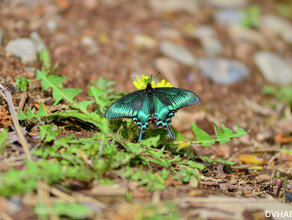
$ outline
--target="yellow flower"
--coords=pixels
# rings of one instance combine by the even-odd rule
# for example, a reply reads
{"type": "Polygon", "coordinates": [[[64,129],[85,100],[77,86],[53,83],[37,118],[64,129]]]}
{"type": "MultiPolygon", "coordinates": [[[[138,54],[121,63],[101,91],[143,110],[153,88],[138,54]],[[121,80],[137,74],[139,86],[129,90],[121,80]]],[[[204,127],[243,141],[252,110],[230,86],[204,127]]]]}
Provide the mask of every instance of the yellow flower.
{"type": "Polygon", "coordinates": [[[171,84],[167,81],[164,79],[162,81],[157,83],[157,87],[173,87],[172,84],[171,84]]]}
{"type": "Polygon", "coordinates": [[[172,87],[172,85],[170,83],[163,79],[162,81],[157,83],[157,86],[154,81],[153,79],[152,81],[152,74],[150,78],[148,76],[142,75],[142,79],[136,78],[135,82],[134,80],[133,83],[134,85],[137,89],[142,90],[147,88],[147,84],[150,83],[151,83],[152,88],[161,87],[172,87]]]}

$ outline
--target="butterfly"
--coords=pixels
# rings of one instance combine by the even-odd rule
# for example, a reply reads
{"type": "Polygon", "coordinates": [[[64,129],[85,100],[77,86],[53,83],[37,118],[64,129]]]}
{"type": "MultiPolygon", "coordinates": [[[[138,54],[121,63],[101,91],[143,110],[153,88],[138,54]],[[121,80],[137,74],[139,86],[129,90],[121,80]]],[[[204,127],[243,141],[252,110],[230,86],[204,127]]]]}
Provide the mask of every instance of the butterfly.
{"type": "Polygon", "coordinates": [[[107,108],[105,115],[105,117],[110,119],[123,118],[130,118],[140,127],[139,142],[141,141],[143,131],[147,129],[150,123],[156,123],[156,127],[161,126],[167,129],[169,134],[170,138],[175,139],[174,135],[169,125],[172,117],[174,117],[176,111],[180,108],[196,104],[201,100],[198,95],[191,91],[183,89],[170,87],[166,87],[152,88],[151,82],[152,76],[150,81],[146,81],[147,85],[146,89],[137,91],[124,96],[116,101],[107,108]]]}

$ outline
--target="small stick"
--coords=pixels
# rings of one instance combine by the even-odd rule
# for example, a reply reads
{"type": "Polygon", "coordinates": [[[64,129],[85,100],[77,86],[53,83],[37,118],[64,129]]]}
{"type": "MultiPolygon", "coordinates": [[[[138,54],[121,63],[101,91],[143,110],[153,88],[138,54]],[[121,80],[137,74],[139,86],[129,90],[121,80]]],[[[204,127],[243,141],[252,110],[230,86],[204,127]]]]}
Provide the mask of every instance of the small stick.
{"type": "Polygon", "coordinates": [[[4,98],[6,101],[8,105],[11,116],[13,123],[21,144],[23,148],[26,155],[27,159],[31,160],[31,156],[29,150],[29,145],[26,140],[24,136],[21,131],[21,127],[18,120],[14,105],[12,99],[11,93],[0,83],[0,93],[4,98]]]}

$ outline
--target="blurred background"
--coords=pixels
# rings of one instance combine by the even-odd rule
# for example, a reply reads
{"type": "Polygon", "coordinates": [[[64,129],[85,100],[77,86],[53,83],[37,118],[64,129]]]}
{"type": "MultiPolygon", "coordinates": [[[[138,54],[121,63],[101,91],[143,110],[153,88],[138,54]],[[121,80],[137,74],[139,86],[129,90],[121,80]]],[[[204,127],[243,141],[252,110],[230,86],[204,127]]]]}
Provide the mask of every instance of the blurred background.
{"type": "Polygon", "coordinates": [[[231,127],[237,125],[257,132],[249,134],[260,141],[273,138],[278,133],[290,133],[289,126],[281,124],[278,130],[270,127],[283,118],[290,118],[289,94],[291,103],[291,87],[287,87],[292,81],[292,22],[292,1],[271,0],[267,1],[254,0],[164,0],[83,0],[2,0],[0,10],[0,79],[8,81],[20,76],[35,78],[34,69],[39,65],[38,54],[42,48],[47,48],[54,63],[59,63],[57,74],[67,77],[66,86],[83,88],[86,92],[90,81],[102,77],[115,81],[115,90],[131,92],[135,90],[132,82],[137,76],[161,73],[158,78],[164,78],[175,86],[191,90],[201,97],[201,104],[180,111],[175,118],[174,125],[179,131],[188,133],[191,121],[195,121],[201,128],[212,133],[213,127],[210,121],[225,124],[231,127]],[[281,88],[288,90],[283,92],[281,88]]]}

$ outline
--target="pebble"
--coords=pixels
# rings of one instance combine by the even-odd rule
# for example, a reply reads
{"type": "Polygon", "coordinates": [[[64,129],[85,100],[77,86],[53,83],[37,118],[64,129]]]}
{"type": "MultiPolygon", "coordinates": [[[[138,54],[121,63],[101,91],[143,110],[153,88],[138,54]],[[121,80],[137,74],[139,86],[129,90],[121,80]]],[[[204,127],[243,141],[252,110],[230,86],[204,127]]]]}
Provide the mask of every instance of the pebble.
{"type": "Polygon", "coordinates": [[[46,22],[46,26],[49,31],[55,31],[58,27],[59,25],[57,21],[53,20],[47,20],[46,22]]]}
{"type": "Polygon", "coordinates": [[[159,12],[175,12],[182,11],[187,12],[191,14],[196,13],[199,9],[199,5],[201,1],[202,0],[150,0],[149,4],[152,9],[159,12]]]}
{"type": "Polygon", "coordinates": [[[214,37],[210,37],[208,38],[202,39],[201,42],[203,46],[204,51],[208,54],[211,55],[219,55],[223,53],[224,51],[222,43],[216,38],[214,37]]]}
{"type": "Polygon", "coordinates": [[[264,15],[266,16],[262,16],[262,27],[266,28],[265,29],[270,31],[278,35],[286,42],[292,44],[292,24],[287,20],[283,18],[272,15],[264,15]]]}
{"type": "Polygon", "coordinates": [[[1,27],[0,29],[0,47],[2,43],[3,33],[1,27]]]}
{"type": "Polygon", "coordinates": [[[246,6],[248,2],[248,0],[208,0],[209,3],[213,6],[220,8],[242,8],[246,6]]]}
{"type": "Polygon", "coordinates": [[[90,10],[94,10],[98,8],[98,5],[99,1],[97,0],[85,0],[83,1],[83,5],[86,9],[90,10]]]}
{"type": "Polygon", "coordinates": [[[135,46],[145,48],[152,49],[156,47],[157,47],[157,41],[153,38],[151,36],[145,35],[135,35],[134,40],[134,44],[135,46]]]}
{"type": "Polygon", "coordinates": [[[92,37],[88,36],[83,36],[81,39],[81,44],[87,47],[91,53],[97,53],[98,51],[98,47],[97,43],[92,37]]]}
{"type": "Polygon", "coordinates": [[[178,86],[178,83],[176,77],[179,73],[179,64],[173,60],[168,58],[162,57],[158,58],[157,58],[154,63],[159,72],[161,72],[165,77],[167,81],[171,82],[174,86],[178,86]]]}
{"type": "Polygon", "coordinates": [[[215,13],[214,17],[215,21],[215,23],[223,25],[241,25],[242,20],[243,16],[241,12],[239,10],[225,9],[226,10],[221,10],[215,13]]]}
{"type": "Polygon", "coordinates": [[[188,50],[187,49],[168,40],[163,40],[160,45],[160,49],[161,53],[185,65],[190,66],[194,66],[196,63],[196,59],[192,53],[188,50]]]}
{"type": "Polygon", "coordinates": [[[34,43],[31,39],[25,38],[17,38],[19,39],[12,40],[6,45],[5,50],[8,53],[10,53],[14,55],[15,56],[20,58],[22,63],[25,64],[31,62],[33,62],[37,60],[37,53],[36,48],[34,43]]]}
{"type": "Polygon", "coordinates": [[[207,57],[205,58],[200,58],[198,61],[198,65],[203,75],[207,76],[208,77],[215,82],[220,84],[227,85],[235,83],[240,81],[244,79],[245,78],[249,77],[250,73],[249,69],[242,63],[240,61],[234,60],[230,60],[223,58],[213,58],[207,57]]]}
{"type": "Polygon", "coordinates": [[[256,43],[263,46],[264,48],[266,42],[262,34],[257,31],[250,29],[245,28],[237,25],[230,25],[228,28],[228,33],[234,41],[241,42],[243,42],[256,43]]]}
{"type": "Polygon", "coordinates": [[[30,35],[30,39],[33,40],[34,43],[36,48],[37,53],[41,53],[39,52],[44,49],[45,50],[47,50],[47,48],[45,44],[37,32],[32,32],[30,35]]]}
{"type": "Polygon", "coordinates": [[[204,50],[207,54],[212,55],[218,55],[223,53],[223,46],[221,42],[216,38],[217,34],[214,29],[208,26],[204,25],[196,27],[194,33],[194,35],[198,38],[199,38],[202,44],[204,50]]]}
{"type": "Polygon", "coordinates": [[[203,25],[196,27],[194,31],[194,35],[198,38],[201,39],[205,38],[216,37],[217,35],[215,31],[212,27],[206,25],[203,25]]]}
{"type": "Polygon", "coordinates": [[[292,65],[285,61],[279,56],[270,52],[260,51],[262,52],[257,52],[254,56],[254,61],[257,66],[264,77],[268,82],[283,85],[287,85],[291,83],[292,83],[292,65]]]}

